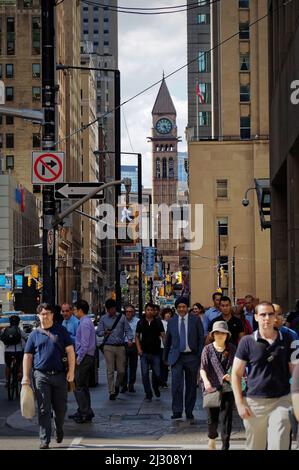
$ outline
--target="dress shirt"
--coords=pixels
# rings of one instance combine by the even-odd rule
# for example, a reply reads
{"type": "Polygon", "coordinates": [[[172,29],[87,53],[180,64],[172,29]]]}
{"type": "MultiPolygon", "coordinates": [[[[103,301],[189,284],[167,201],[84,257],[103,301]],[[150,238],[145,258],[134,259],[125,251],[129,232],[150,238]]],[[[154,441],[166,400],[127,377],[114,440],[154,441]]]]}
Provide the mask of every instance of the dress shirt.
{"type": "Polygon", "coordinates": [[[70,335],[72,341],[75,346],[76,333],[79,326],[80,322],[74,315],[70,315],[72,316],[67,320],[63,320],[62,325],[63,326],[67,329],[70,335]]]}
{"type": "Polygon", "coordinates": [[[221,314],[221,312],[215,307],[210,307],[205,313],[203,322],[204,330],[204,335],[207,336],[209,332],[209,326],[211,322],[221,314]]]}
{"type": "Polygon", "coordinates": [[[95,351],[96,347],[96,338],[94,326],[90,318],[85,315],[81,319],[77,330],[76,337],[75,348],[77,356],[77,363],[80,364],[86,354],[87,355],[94,356],[95,351]]]}
{"type": "MultiPolygon", "coordinates": [[[[132,331],[133,336],[133,340],[131,341],[135,342],[135,340],[136,328],[139,321],[139,317],[135,316],[134,316],[131,321],[128,321],[128,323],[132,331]]],[[[125,336],[125,343],[128,343],[128,338],[129,337],[125,336]]]]}
{"type": "MultiPolygon", "coordinates": [[[[184,317],[185,326],[186,338],[186,348],[184,352],[191,352],[191,350],[188,343],[188,318],[189,314],[187,313],[184,317]]],[[[180,334],[180,330],[181,326],[182,318],[179,314],[178,316],[178,326],[179,336],[180,334]]]]}

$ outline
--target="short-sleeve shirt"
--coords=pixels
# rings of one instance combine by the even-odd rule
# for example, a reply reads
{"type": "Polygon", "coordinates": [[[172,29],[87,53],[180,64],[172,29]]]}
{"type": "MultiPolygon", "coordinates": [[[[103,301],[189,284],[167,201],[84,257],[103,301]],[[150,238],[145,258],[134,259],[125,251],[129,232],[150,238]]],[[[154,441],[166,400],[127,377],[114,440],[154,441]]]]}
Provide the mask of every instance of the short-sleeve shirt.
{"type": "MultiPolygon", "coordinates": [[[[244,332],[244,328],[242,323],[240,319],[233,315],[232,315],[229,321],[226,321],[228,326],[228,330],[230,331],[231,335],[230,342],[234,344],[236,346],[238,345],[239,335],[239,334],[244,332]]],[[[213,325],[215,322],[220,321],[224,321],[222,314],[210,322],[209,331],[212,331],[213,325]]]]}
{"type": "Polygon", "coordinates": [[[64,371],[64,365],[62,359],[65,348],[72,345],[72,341],[66,328],[58,324],[53,324],[53,326],[46,330],[56,337],[56,342],[48,336],[37,329],[30,334],[25,347],[25,353],[33,354],[33,368],[44,372],[51,371],[64,371]]]}
{"type": "Polygon", "coordinates": [[[246,362],[249,368],[247,383],[248,389],[247,394],[249,397],[272,398],[277,398],[289,394],[290,390],[290,381],[289,363],[291,360],[291,355],[294,350],[291,347],[292,339],[290,335],[284,335],[279,331],[277,338],[271,345],[265,340],[261,338],[259,332],[255,331],[252,335],[243,337],[240,342],[237,349],[236,356],[239,359],[246,362]]]}
{"type": "Polygon", "coordinates": [[[153,354],[159,354],[161,345],[160,340],[160,335],[164,332],[164,328],[161,320],[157,319],[153,319],[150,323],[145,319],[147,318],[143,318],[139,320],[136,329],[136,333],[140,334],[141,336],[140,340],[142,349],[144,353],[153,354]]]}

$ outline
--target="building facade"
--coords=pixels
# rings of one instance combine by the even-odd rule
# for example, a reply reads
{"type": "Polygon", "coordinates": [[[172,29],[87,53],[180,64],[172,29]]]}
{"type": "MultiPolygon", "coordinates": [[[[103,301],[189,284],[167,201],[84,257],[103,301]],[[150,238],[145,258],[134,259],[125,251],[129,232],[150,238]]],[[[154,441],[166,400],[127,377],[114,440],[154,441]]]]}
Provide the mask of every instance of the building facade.
{"type": "Polygon", "coordinates": [[[195,15],[188,12],[188,60],[195,59],[188,69],[188,119],[187,134],[189,141],[189,196],[191,205],[203,204],[203,246],[191,251],[191,272],[190,277],[192,302],[198,301],[206,305],[211,304],[211,296],[218,286],[231,297],[242,298],[248,293],[264,299],[271,299],[270,264],[270,244],[269,231],[260,229],[258,205],[256,195],[251,193],[249,208],[242,207],[241,202],[247,189],[255,186],[255,179],[269,178],[269,160],[268,90],[267,23],[261,21],[250,27],[253,22],[267,13],[267,1],[228,1],[219,3],[200,2],[195,15]],[[218,47],[216,46],[232,36],[230,40],[218,47]],[[236,265],[233,272],[233,257],[236,265]]]}
{"type": "Polygon", "coordinates": [[[269,83],[270,105],[270,168],[271,190],[271,248],[272,300],[282,305],[285,311],[294,309],[295,303],[299,296],[299,272],[298,268],[299,246],[299,219],[298,196],[299,170],[299,94],[298,90],[299,68],[298,56],[299,52],[299,2],[293,2],[283,5],[276,0],[268,1],[269,13],[269,83]]]}

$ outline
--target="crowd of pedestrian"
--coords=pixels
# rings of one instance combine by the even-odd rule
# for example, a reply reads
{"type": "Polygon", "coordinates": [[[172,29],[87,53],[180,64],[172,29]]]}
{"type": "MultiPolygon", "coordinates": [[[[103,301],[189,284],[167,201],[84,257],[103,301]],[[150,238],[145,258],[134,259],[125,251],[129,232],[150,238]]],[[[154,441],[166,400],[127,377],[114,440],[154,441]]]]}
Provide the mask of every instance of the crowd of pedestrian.
{"type": "Polygon", "coordinates": [[[252,295],[247,295],[243,303],[233,307],[230,298],[216,291],[212,296],[213,306],[206,309],[197,301],[189,310],[187,298],[181,297],[176,300],[175,309],[165,308],[161,311],[159,306],[147,302],[140,318],[135,315],[134,305],[126,305],[123,313],[117,311],[115,299],[106,299],[105,308],[96,327],[89,315],[89,304],[84,300],[80,300],[73,305],[64,302],[59,309],[43,303],[37,309],[39,326],[26,336],[20,329],[18,339],[12,340],[13,332],[19,330],[19,317],[13,316],[10,320],[10,328],[0,337],[5,343],[5,361],[8,369],[12,357],[18,356],[20,369],[23,355],[23,385],[33,384],[38,407],[40,449],[48,449],[51,440],[53,415],[56,440],[59,444],[63,439],[63,426],[67,405],[67,391],[74,382],[74,394],[77,404],[77,411],[68,417],[78,424],[91,422],[95,414],[92,408],[89,385],[99,344],[106,363],[108,394],[109,400],[115,400],[119,393],[135,393],[136,373],[140,357],[141,375],[146,401],[151,402],[154,395],[159,399],[161,387],[166,389],[171,375],[172,420],[182,420],[184,412],[187,420],[194,424],[193,412],[198,392],[202,393],[204,406],[207,410],[207,433],[209,450],[215,450],[219,429],[223,450],[229,450],[233,421],[233,411],[235,407],[244,424],[247,450],[283,450],[291,448],[291,423],[299,419],[299,366],[295,366],[297,358],[299,317],[299,306],[285,318],[279,305],[268,302],[257,303],[252,295]]]}

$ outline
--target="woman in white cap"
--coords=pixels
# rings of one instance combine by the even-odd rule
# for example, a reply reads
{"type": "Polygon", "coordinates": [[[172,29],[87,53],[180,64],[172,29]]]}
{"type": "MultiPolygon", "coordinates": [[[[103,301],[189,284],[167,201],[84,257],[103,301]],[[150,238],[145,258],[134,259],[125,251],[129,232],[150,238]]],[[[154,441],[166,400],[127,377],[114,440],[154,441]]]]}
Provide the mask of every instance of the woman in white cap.
{"type": "Polygon", "coordinates": [[[220,391],[221,402],[219,406],[211,407],[207,407],[208,417],[208,433],[209,441],[208,446],[209,450],[216,450],[216,438],[219,436],[217,432],[219,421],[221,425],[222,450],[228,450],[230,437],[232,426],[232,417],[234,401],[234,397],[230,383],[230,372],[235,354],[237,348],[229,341],[231,334],[225,321],[216,321],[213,325],[211,336],[213,342],[204,347],[201,358],[200,374],[203,393],[205,395],[216,391],[220,391]]]}

